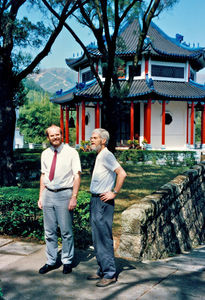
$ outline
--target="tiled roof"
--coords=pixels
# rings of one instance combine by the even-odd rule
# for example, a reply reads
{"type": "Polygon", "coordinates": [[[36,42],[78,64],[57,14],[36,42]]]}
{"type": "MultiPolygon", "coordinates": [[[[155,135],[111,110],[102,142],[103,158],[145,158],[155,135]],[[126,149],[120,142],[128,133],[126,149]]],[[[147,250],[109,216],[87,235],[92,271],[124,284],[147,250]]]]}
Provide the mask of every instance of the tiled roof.
{"type": "MultiPolygon", "coordinates": [[[[150,26],[148,31],[147,38],[145,41],[145,47],[150,45],[149,49],[150,49],[152,54],[156,54],[161,55],[189,57],[196,56],[202,53],[203,48],[192,48],[179,42],[175,38],[171,38],[167,35],[156,25],[152,22],[150,26]]],[[[121,31],[120,36],[122,39],[122,43],[121,41],[122,47],[117,49],[117,54],[131,54],[135,52],[139,36],[139,24],[137,19],[134,19],[133,22],[128,25],[121,31]]]]}
{"type": "Polygon", "coordinates": [[[175,39],[171,38],[167,35],[157,26],[153,23],[152,23],[148,31],[148,36],[150,37],[151,47],[152,47],[154,51],[158,52],[158,54],[168,55],[175,56],[188,57],[192,57],[200,55],[203,51],[203,48],[192,48],[188,46],[185,46],[181,41],[181,43],[175,39]]]}
{"type": "Polygon", "coordinates": [[[205,98],[205,90],[195,85],[188,82],[181,82],[163,81],[159,81],[157,80],[153,82],[154,88],[155,93],[159,95],[159,96],[163,96],[168,98],[187,99],[200,99],[205,98]]]}
{"type": "MultiPolygon", "coordinates": [[[[124,97],[124,100],[141,100],[146,100],[149,94],[152,99],[159,99],[186,100],[205,100],[205,87],[197,85],[193,82],[185,82],[165,81],[161,81],[157,80],[153,81],[151,78],[148,80],[134,80],[132,84],[130,89],[129,94],[124,97]]],[[[96,99],[102,100],[101,90],[98,83],[96,81],[92,81],[90,84],[80,89],[76,88],[72,93],[68,91],[67,94],[65,92],[62,96],[58,96],[50,101],[56,103],[61,104],[72,101],[78,101],[86,98],[93,102],[96,99]],[[66,99],[66,94],[67,96],[67,102],[66,99]]],[[[125,79],[120,81],[121,90],[125,87],[126,83],[125,79]]]]}
{"type": "MultiPolygon", "coordinates": [[[[204,48],[192,48],[181,41],[181,42],[174,38],[170,37],[161,30],[157,25],[152,22],[150,25],[147,36],[144,43],[144,51],[147,51],[153,55],[162,56],[177,57],[181,58],[198,59],[204,52],[204,48]]],[[[134,19],[131,23],[127,23],[121,30],[119,33],[119,42],[116,51],[116,55],[123,56],[132,56],[136,52],[136,48],[139,36],[139,23],[137,19],[134,19]]],[[[90,54],[94,56],[102,56],[96,46],[90,45],[87,48],[90,54]]],[[[84,53],[82,57],[71,59],[66,59],[66,63],[70,66],[75,64],[78,60],[80,64],[81,59],[85,59],[84,53]]]]}

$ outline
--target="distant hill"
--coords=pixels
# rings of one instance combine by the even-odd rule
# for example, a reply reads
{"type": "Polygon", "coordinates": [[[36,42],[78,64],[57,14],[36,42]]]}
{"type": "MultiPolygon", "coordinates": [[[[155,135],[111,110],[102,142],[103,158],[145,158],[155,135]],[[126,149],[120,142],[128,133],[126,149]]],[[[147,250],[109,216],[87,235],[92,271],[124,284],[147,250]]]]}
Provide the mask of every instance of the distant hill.
{"type": "Polygon", "coordinates": [[[72,71],[67,68],[50,68],[48,69],[43,69],[37,74],[33,74],[28,77],[34,80],[36,84],[40,85],[40,86],[43,90],[47,91],[52,94],[61,89],[63,89],[64,92],[74,86],[77,81],[77,72],[72,71]]]}

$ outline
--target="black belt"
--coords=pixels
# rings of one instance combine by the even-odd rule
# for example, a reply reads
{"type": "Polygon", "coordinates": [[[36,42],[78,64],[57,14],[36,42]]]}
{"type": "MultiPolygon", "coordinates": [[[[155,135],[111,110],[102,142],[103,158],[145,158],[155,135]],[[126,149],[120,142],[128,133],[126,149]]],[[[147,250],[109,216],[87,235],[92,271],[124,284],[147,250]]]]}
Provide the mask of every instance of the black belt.
{"type": "Polygon", "coordinates": [[[92,192],[91,196],[94,197],[100,197],[101,194],[93,194],[92,192]]]}
{"type": "Polygon", "coordinates": [[[54,190],[47,187],[45,188],[50,191],[55,193],[65,190],[70,189],[74,189],[72,187],[62,188],[58,189],[54,189],[54,190]]]}

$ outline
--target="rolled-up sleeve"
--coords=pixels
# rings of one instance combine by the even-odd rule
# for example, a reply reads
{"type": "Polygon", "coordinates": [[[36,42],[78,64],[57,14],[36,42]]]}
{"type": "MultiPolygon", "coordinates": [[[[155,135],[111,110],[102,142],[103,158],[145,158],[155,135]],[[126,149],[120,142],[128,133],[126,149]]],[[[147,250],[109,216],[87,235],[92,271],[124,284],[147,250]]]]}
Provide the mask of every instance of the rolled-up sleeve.
{"type": "Polygon", "coordinates": [[[80,158],[78,153],[75,149],[73,152],[72,163],[72,167],[73,175],[75,175],[79,173],[80,172],[82,172],[80,158]]]}

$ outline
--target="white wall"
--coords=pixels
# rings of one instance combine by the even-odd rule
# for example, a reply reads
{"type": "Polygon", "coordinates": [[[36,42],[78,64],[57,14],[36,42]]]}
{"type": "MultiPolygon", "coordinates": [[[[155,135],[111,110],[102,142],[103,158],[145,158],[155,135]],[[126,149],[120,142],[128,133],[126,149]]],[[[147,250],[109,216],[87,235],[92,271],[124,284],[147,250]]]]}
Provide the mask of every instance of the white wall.
{"type": "MultiPolygon", "coordinates": [[[[92,132],[95,127],[95,108],[93,107],[85,107],[85,116],[87,115],[89,116],[89,120],[88,125],[85,125],[85,139],[86,141],[90,139],[92,132]]],[[[79,145],[81,145],[82,135],[82,103],[79,108],[79,145]]]]}
{"type": "MultiPolygon", "coordinates": [[[[169,112],[171,115],[173,120],[170,125],[165,125],[165,148],[168,150],[175,150],[182,149],[180,150],[186,149],[186,112],[187,102],[171,101],[166,105],[166,112],[169,112]]],[[[162,124],[161,118],[162,114],[162,105],[156,101],[151,107],[152,114],[151,115],[151,141],[152,149],[161,149],[162,124]]]]}
{"type": "Polygon", "coordinates": [[[85,114],[89,116],[89,120],[88,125],[85,126],[85,139],[86,141],[89,140],[95,127],[95,108],[90,107],[86,107],[85,114]]]}

